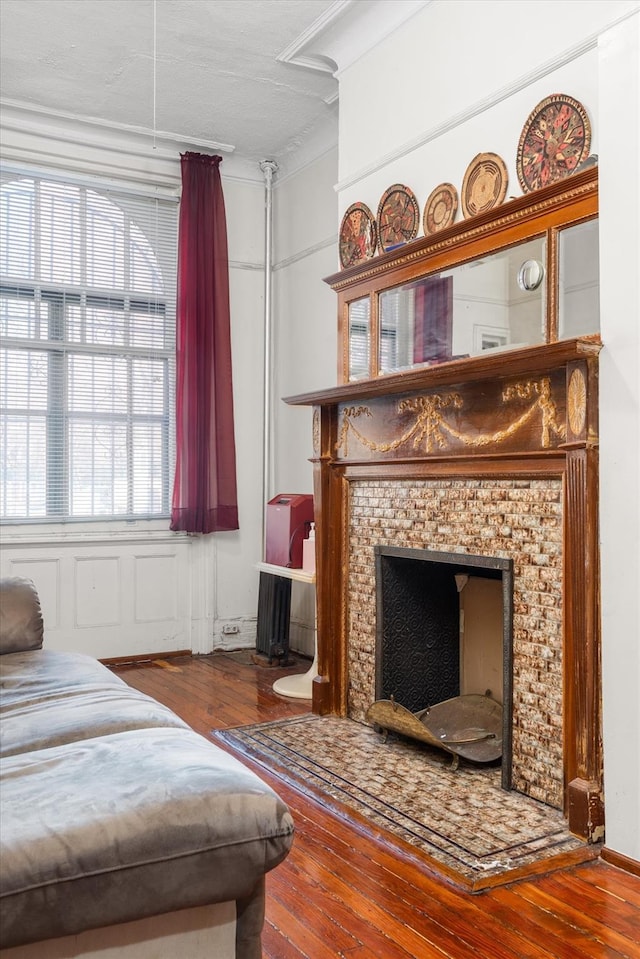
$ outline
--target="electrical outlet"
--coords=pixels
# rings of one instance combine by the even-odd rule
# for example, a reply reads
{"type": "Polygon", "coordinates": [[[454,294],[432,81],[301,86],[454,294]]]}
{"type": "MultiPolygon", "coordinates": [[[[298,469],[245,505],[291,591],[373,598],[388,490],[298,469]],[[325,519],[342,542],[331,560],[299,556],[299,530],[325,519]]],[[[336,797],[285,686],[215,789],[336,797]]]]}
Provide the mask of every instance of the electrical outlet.
{"type": "Polygon", "coordinates": [[[240,631],[239,625],[227,623],[222,627],[222,633],[226,635],[231,635],[238,634],[240,631]]]}

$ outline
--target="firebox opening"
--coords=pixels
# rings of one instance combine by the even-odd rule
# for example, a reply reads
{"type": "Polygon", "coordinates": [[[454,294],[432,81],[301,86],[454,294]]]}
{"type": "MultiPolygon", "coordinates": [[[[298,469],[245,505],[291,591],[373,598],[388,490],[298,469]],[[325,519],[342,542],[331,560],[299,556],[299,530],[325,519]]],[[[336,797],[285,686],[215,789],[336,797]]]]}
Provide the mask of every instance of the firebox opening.
{"type": "Polygon", "coordinates": [[[376,650],[375,683],[377,700],[393,699],[413,713],[449,699],[469,693],[484,694],[489,690],[492,698],[503,706],[502,786],[511,789],[512,717],[512,646],[513,564],[509,559],[425,550],[376,546],[376,650]]]}

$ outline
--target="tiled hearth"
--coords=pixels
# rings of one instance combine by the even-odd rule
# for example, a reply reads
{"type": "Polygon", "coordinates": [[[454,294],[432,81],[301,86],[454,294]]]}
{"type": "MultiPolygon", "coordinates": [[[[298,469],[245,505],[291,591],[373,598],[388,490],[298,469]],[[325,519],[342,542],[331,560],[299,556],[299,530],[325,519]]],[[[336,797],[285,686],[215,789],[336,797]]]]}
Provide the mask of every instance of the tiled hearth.
{"type": "Polygon", "coordinates": [[[588,858],[596,852],[569,833],[561,811],[512,791],[506,794],[500,785],[500,770],[492,766],[473,767],[463,762],[455,772],[446,754],[391,734],[386,741],[370,727],[345,718],[306,716],[215,732],[216,736],[265,766],[286,781],[374,832],[377,840],[398,841],[405,852],[414,852],[455,882],[476,891],[588,858]]]}
{"type": "Polygon", "coordinates": [[[514,563],[513,672],[513,742],[512,785],[518,791],[561,809],[563,805],[563,778],[562,579],[562,483],[556,479],[453,479],[433,481],[393,480],[354,481],[350,488],[347,600],[348,618],[348,715],[355,720],[364,721],[366,710],[375,698],[376,593],[374,551],[376,544],[510,558],[514,563]]]}

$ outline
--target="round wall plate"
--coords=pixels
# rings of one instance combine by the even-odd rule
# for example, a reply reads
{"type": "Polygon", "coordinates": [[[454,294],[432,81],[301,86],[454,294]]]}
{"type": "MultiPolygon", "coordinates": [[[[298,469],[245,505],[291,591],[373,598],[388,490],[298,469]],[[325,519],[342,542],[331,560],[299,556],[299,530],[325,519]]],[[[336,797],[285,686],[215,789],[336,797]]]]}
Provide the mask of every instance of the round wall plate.
{"type": "Polygon", "coordinates": [[[539,103],[528,117],[521,134],[518,146],[516,165],[518,178],[524,192],[528,193],[546,186],[575,172],[588,157],[591,143],[591,130],[587,113],[581,103],[569,96],[562,94],[554,94],[539,103]]]}
{"type": "Polygon", "coordinates": [[[454,222],[458,207],[458,194],[456,188],[450,183],[442,183],[435,188],[429,196],[425,205],[423,217],[423,233],[427,236],[446,228],[454,222]]]}
{"type": "Polygon", "coordinates": [[[378,207],[377,219],[378,227],[378,238],[380,249],[385,252],[394,247],[414,239],[418,231],[420,219],[419,207],[414,193],[407,187],[401,184],[395,184],[387,189],[381,198],[378,207]]]}
{"type": "Polygon", "coordinates": [[[369,207],[362,203],[357,202],[350,205],[343,216],[339,234],[339,254],[341,266],[344,268],[361,263],[375,255],[377,242],[377,229],[375,219],[369,207]]]}
{"type": "Polygon", "coordinates": [[[508,180],[506,164],[501,157],[494,153],[480,153],[472,160],[465,173],[461,193],[462,210],[465,218],[476,216],[502,203],[506,195],[508,180]]]}

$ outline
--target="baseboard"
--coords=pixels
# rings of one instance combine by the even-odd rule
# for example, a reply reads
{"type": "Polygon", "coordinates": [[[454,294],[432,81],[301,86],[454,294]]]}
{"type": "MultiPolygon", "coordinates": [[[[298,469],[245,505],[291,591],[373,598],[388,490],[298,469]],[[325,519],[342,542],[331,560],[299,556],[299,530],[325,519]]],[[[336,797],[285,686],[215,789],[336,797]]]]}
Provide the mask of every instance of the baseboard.
{"type": "Polygon", "coordinates": [[[601,852],[601,858],[608,863],[634,875],[640,877],[640,862],[608,848],[604,846],[601,852]]]}
{"type": "Polygon", "coordinates": [[[127,656],[108,658],[102,658],[98,661],[109,667],[113,666],[134,665],[147,663],[159,660],[167,660],[185,656],[192,657],[192,652],[188,649],[182,649],[184,650],[164,651],[156,653],[140,654],[134,654],[127,656]]]}

